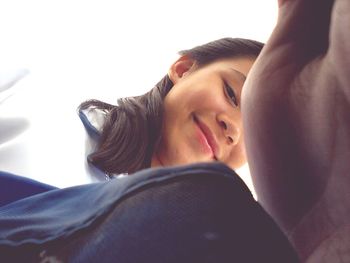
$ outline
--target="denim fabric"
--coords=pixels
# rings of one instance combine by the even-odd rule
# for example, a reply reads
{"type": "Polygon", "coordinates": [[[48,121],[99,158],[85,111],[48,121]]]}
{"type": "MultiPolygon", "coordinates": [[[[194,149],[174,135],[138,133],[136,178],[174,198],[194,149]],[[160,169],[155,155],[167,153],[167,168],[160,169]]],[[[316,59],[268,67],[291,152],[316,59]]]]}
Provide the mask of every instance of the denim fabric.
{"type": "Polygon", "coordinates": [[[26,197],[45,192],[50,190],[57,189],[56,187],[41,183],[30,179],[12,174],[7,172],[0,171],[0,207],[15,201],[22,199],[26,197]]]}
{"type": "Polygon", "coordinates": [[[254,199],[241,179],[229,168],[219,163],[202,163],[185,166],[144,170],[127,177],[107,182],[86,185],[59,190],[54,190],[20,200],[0,208],[0,258],[5,262],[112,262],[125,263],[150,262],[154,263],[189,262],[216,262],[298,262],[295,253],[284,236],[272,220],[254,199]]]}

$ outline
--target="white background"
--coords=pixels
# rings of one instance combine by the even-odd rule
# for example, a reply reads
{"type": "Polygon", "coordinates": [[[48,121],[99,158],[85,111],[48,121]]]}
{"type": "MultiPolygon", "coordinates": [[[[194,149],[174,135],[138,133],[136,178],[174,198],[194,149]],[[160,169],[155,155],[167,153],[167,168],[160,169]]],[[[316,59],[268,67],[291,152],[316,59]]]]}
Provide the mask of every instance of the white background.
{"type": "MultiPolygon", "coordinates": [[[[94,0],[0,0],[0,69],[12,69],[25,68],[30,70],[30,74],[17,84],[20,89],[0,106],[0,118],[22,117],[29,120],[29,128],[15,139],[0,146],[0,170],[6,170],[61,187],[90,182],[84,167],[84,148],[85,132],[76,113],[76,107],[84,100],[94,98],[113,103],[119,97],[139,95],[151,89],[167,72],[169,66],[177,57],[177,51],[189,48],[223,37],[244,37],[266,42],[276,22],[277,16],[277,0],[226,0],[206,1],[184,0],[171,1],[139,0],[120,1],[94,0]]],[[[249,178],[246,167],[239,171],[250,185],[249,178]]]]}

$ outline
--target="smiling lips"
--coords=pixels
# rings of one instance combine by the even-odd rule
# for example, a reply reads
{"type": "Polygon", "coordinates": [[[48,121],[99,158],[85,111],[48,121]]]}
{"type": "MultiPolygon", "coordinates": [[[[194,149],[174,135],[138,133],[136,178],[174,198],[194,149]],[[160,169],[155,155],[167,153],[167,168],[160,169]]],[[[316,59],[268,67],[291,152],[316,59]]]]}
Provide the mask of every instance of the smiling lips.
{"type": "Polygon", "coordinates": [[[204,148],[202,149],[206,152],[211,152],[212,156],[216,161],[217,159],[218,146],[215,138],[208,126],[207,126],[202,122],[195,116],[194,115],[194,120],[200,130],[199,139],[202,144],[204,148]]]}

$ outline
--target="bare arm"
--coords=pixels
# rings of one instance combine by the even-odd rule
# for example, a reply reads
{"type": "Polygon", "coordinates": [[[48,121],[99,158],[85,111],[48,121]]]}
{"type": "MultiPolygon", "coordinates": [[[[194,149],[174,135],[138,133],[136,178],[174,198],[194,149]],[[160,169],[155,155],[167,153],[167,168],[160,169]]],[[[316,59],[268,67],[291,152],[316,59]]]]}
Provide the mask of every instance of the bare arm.
{"type": "Polygon", "coordinates": [[[324,240],[337,231],[338,226],[345,228],[350,214],[350,129],[350,0],[281,0],[277,26],[250,74],[243,90],[242,109],[249,164],[259,201],[276,220],[289,237],[303,259],[310,258],[324,240]]]}

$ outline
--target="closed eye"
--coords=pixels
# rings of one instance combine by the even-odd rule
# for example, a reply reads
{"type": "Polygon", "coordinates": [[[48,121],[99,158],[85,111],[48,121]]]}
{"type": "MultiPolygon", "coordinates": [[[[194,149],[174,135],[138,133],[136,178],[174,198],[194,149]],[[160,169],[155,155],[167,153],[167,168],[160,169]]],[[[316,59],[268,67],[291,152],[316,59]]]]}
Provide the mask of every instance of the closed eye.
{"type": "Polygon", "coordinates": [[[237,98],[234,91],[232,87],[228,85],[228,84],[225,80],[224,82],[224,90],[226,95],[230,101],[232,103],[236,106],[238,106],[238,103],[237,98]]]}

